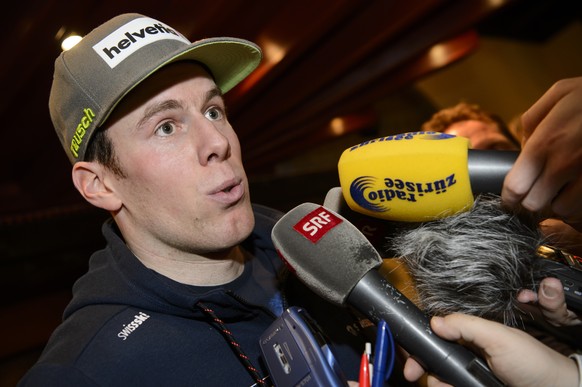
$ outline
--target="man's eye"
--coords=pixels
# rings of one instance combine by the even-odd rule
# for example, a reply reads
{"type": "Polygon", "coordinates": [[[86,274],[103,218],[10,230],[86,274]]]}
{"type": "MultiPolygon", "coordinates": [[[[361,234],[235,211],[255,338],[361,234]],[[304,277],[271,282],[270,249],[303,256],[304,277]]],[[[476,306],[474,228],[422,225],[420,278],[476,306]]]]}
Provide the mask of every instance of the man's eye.
{"type": "Polygon", "coordinates": [[[166,122],[157,127],[155,131],[156,135],[165,136],[171,135],[174,131],[175,130],[174,125],[170,122],[166,122]]]}
{"type": "Polygon", "coordinates": [[[215,108],[211,108],[206,111],[205,115],[209,120],[213,121],[221,119],[223,116],[223,115],[220,109],[213,107],[215,108]]]}

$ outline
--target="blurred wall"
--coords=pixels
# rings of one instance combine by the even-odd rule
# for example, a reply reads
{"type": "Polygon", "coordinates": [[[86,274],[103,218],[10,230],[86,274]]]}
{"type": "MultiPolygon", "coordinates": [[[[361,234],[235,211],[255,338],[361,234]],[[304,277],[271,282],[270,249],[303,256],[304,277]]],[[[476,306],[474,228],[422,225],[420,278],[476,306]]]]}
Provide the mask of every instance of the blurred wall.
{"type": "Polygon", "coordinates": [[[439,109],[456,104],[462,100],[480,105],[485,109],[497,114],[508,122],[516,117],[530,106],[557,80],[582,75],[582,22],[576,20],[542,42],[518,40],[496,37],[481,36],[479,48],[472,54],[418,81],[409,87],[387,96],[375,105],[380,117],[380,125],[374,133],[348,135],[277,165],[278,175],[282,177],[292,175],[318,173],[324,176],[336,173],[337,162],[344,149],[365,139],[409,131],[419,130],[421,124],[439,109]]]}
{"type": "Polygon", "coordinates": [[[546,41],[540,43],[494,38],[482,37],[479,49],[472,55],[416,83],[416,88],[426,96],[437,109],[453,105],[463,100],[480,104],[483,108],[496,113],[508,122],[532,105],[554,82],[560,79],[582,75],[582,23],[577,21],[569,25],[546,41]]]}

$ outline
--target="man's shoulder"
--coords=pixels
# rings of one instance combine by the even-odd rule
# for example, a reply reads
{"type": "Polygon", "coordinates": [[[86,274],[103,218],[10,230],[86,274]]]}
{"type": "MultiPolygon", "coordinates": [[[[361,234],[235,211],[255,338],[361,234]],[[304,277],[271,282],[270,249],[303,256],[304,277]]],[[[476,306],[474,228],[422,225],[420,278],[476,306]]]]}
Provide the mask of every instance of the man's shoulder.
{"type": "MultiPolygon", "coordinates": [[[[52,334],[40,359],[51,359],[51,362],[64,363],[74,362],[98,336],[102,337],[110,334],[113,338],[117,338],[117,331],[113,327],[115,321],[134,314],[131,308],[125,305],[103,304],[96,304],[80,308],[66,318],[55,330],[52,334]]],[[[117,330],[121,331],[121,327],[117,330]]]]}
{"type": "Polygon", "coordinates": [[[163,315],[143,309],[121,305],[91,305],[78,310],[66,319],[53,333],[39,360],[27,373],[22,380],[22,386],[46,385],[46,381],[66,380],[66,385],[109,385],[113,381],[130,380],[135,373],[127,370],[143,369],[142,373],[154,372],[156,360],[144,357],[144,353],[173,354],[184,340],[183,334],[170,334],[177,325],[182,326],[182,319],[169,315],[163,315]]]}
{"type": "Polygon", "coordinates": [[[90,354],[95,353],[94,345],[100,341],[99,337],[112,331],[108,326],[108,322],[114,320],[116,316],[127,312],[128,307],[119,305],[92,305],[78,310],[63,321],[52,334],[42,354],[36,364],[26,373],[18,386],[31,386],[42,385],[49,381],[63,380],[64,385],[93,385],[92,379],[83,364],[91,364],[90,354]]]}

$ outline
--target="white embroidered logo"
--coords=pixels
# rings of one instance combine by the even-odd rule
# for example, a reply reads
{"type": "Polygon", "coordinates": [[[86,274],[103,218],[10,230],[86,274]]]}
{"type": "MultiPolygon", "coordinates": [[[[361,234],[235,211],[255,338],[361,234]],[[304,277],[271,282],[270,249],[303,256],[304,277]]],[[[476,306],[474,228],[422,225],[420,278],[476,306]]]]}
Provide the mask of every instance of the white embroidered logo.
{"type": "Polygon", "coordinates": [[[142,312],[138,312],[140,313],[134,316],[135,317],[133,321],[132,321],[128,324],[123,324],[124,328],[116,335],[121,338],[123,339],[121,340],[126,340],[130,334],[136,330],[142,323],[150,317],[148,314],[142,312]]]}
{"type": "Polygon", "coordinates": [[[181,41],[186,44],[191,44],[185,37],[167,25],[151,18],[139,18],[133,20],[122,26],[93,46],[96,53],[112,68],[114,68],[125,59],[138,50],[156,41],[169,39],[181,41]]]}

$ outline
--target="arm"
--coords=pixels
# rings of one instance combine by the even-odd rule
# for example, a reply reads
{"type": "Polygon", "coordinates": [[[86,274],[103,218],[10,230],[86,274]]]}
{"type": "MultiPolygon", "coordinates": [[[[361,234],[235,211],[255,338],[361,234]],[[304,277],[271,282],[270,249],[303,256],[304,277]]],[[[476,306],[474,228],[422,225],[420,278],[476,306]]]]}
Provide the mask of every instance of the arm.
{"type": "MultiPolygon", "coordinates": [[[[502,192],[502,202],[513,208],[521,206],[530,211],[539,213],[544,217],[556,217],[562,219],[566,224],[556,219],[548,219],[541,223],[541,229],[545,236],[555,244],[575,254],[582,251],[582,221],[582,133],[582,77],[559,80],[529,109],[521,116],[524,136],[522,150],[515,164],[506,177],[502,192]]],[[[582,323],[573,312],[567,310],[562,285],[555,279],[546,279],[541,283],[539,295],[527,289],[519,294],[520,302],[537,302],[547,320],[554,325],[572,325],[582,323]]]]}
{"type": "MultiPolygon", "coordinates": [[[[464,343],[477,347],[481,352],[494,374],[509,386],[519,387],[523,386],[532,387],[554,385],[559,381],[559,385],[576,387],[580,384],[577,364],[574,360],[562,355],[541,343],[523,331],[495,322],[472,316],[461,314],[454,314],[444,317],[434,317],[431,321],[431,326],[435,333],[448,340],[460,340],[464,343]]],[[[404,377],[410,381],[417,381],[425,372],[417,362],[409,357],[404,368],[404,377]]],[[[427,380],[429,387],[447,386],[430,375],[427,380]]]]}
{"type": "Polygon", "coordinates": [[[520,205],[530,211],[539,212],[549,217],[558,217],[579,231],[582,231],[582,160],[582,108],[580,104],[582,97],[582,77],[559,80],[521,117],[524,130],[523,148],[514,166],[506,177],[502,193],[502,198],[505,204],[515,207],[520,205]]]}

